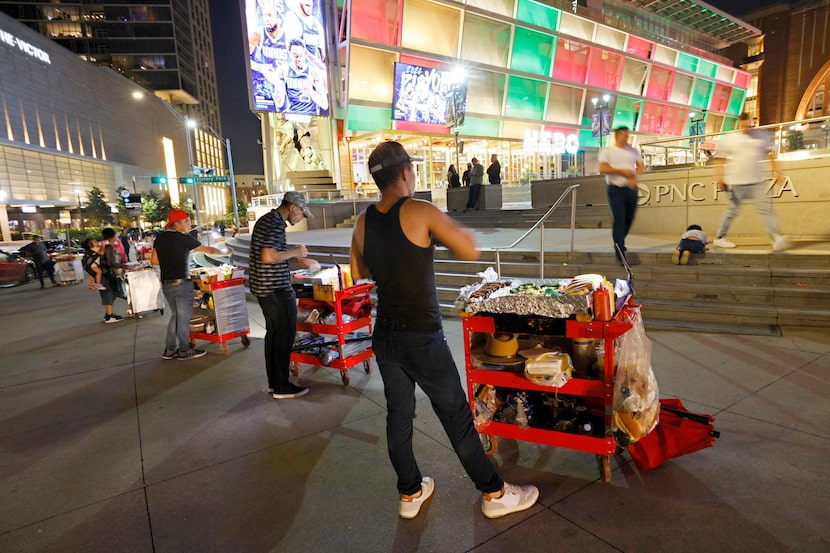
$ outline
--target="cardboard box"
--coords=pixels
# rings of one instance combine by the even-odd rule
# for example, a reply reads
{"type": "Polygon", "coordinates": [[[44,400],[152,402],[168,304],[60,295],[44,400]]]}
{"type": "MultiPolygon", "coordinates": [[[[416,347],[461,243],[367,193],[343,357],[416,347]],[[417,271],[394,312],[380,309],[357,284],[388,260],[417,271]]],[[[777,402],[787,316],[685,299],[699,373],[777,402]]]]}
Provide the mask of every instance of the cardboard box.
{"type": "Polygon", "coordinates": [[[334,301],[335,299],[334,292],[336,288],[332,285],[327,285],[315,283],[314,282],[313,287],[314,299],[320,301],[334,301]]]}

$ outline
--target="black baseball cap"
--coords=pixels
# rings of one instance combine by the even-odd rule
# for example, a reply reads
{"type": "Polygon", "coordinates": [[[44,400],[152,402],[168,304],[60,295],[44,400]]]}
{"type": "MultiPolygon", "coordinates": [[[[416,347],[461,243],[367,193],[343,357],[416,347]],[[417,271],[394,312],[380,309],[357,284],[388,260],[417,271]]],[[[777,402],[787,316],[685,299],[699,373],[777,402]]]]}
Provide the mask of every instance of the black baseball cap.
{"type": "Polygon", "coordinates": [[[423,158],[413,157],[409,155],[403,146],[399,142],[393,141],[387,141],[378,145],[369,156],[368,163],[370,173],[374,174],[384,169],[400,165],[407,162],[416,161],[423,161],[423,158]]]}

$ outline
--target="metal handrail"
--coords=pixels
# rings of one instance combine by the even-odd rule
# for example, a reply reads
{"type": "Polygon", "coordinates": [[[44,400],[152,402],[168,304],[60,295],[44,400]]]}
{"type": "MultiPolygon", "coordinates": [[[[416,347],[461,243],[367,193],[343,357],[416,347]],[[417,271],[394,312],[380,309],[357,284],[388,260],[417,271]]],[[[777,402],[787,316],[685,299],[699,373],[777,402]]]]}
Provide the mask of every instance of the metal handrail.
{"type": "Polygon", "coordinates": [[[564,190],[562,194],[541,218],[519,238],[510,245],[503,248],[494,248],[496,256],[496,268],[499,279],[501,277],[501,273],[500,254],[502,250],[510,250],[523,240],[538,227],[540,227],[540,279],[544,279],[544,224],[546,220],[555,210],[570,192],[572,197],[571,204],[570,239],[570,252],[574,249],[575,224],[576,206],[576,189],[580,187],[580,184],[573,184],[564,190]]]}

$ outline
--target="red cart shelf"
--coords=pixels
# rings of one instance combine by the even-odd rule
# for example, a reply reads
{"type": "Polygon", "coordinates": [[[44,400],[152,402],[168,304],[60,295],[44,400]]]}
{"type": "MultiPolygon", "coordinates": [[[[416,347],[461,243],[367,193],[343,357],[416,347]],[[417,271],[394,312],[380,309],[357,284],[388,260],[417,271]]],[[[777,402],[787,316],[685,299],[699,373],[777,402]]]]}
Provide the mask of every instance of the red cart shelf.
{"type": "Polygon", "coordinates": [[[196,332],[190,332],[191,341],[197,340],[219,343],[220,351],[224,354],[229,354],[229,348],[227,342],[239,337],[244,347],[248,347],[250,343],[246,293],[244,288],[245,278],[235,278],[211,283],[194,281],[194,286],[201,290],[203,294],[210,294],[213,299],[213,309],[194,309],[194,313],[206,313],[215,319],[216,333],[196,332]]]}
{"type": "MultiPolygon", "coordinates": [[[[472,332],[492,333],[497,331],[495,319],[491,316],[477,315],[463,318],[466,373],[469,403],[474,416],[476,412],[476,385],[489,385],[500,388],[563,394],[576,397],[591,398],[601,401],[604,409],[605,427],[601,437],[529,427],[521,427],[508,423],[491,421],[476,424],[486,451],[489,455],[495,451],[496,443],[495,437],[499,437],[548,445],[593,453],[599,456],[603,481],[611,482],[610,460],[617,448],[617,444],[611,432],[614,368],[614,339],[620,336],[631,328],[631,324],[618,320],[605,322],[601,321],[582,322],[570,319],[565,321],[565,338],[588,338],[604,340],[604,366],[599,379],[572,378],[560,388],[537,385],[520,374],[503,371],[473,368],[470,336],[472,332]]],[[[618,315],[619,320],[628,312],[625,306],[618,315]]]]}
{"type": "Polygon", "coordinates": [[[298,299],[299,308],[318,309],[322,307],[334,312],[336,324],[311,323],[298,321],[296,330],[319,334],[335,336],[337,340],[338,358],[333,360],[327,365],[322,362],[322,356],[296,352],[291,353],[292,371],[295,375],[299,374],[299,364],[304,364],[327,367],[340,370],[343,384],[349,385],[348,369],[362,363],[367,374],[371,372],[370,359],[375,355],[370,347],[349,357],[343,357],[343,348],[346,343],[346,335],[366,327],[371,335],[372,325],[370,316],[362,317],[342,324],[343,316],[343,304],[348,300],[358,299],[362,297],[371,301],[370,294],[375,285],[374,283],[363,283],[332,292],[335,300],[331,301],[303,298],[298,299]]]}

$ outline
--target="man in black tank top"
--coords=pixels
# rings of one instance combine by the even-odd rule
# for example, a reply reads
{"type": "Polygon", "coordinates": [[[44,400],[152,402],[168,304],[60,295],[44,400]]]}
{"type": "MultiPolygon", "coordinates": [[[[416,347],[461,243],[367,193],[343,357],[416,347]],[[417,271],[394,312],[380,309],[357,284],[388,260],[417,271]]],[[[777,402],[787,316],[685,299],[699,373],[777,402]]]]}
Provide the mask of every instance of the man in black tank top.
{"type": "Polygon", "coordinates": [[[371,278],[377,283],[378,304],[372,344],[383,381],[387,407],[387,436],[389,456],[397,475],[397,486],[400,496],[399,514],[402,518],[413,519],[434,491],[435,483],[431,478],[422,476],[412,450],[413,420],[415,413],[415,384],[419,385],[429,398],[466,472],[483,495],[482,510],[486,517],[495,518],[531,508],[539,497],[536,486],[519,486],[503,482],[484,453],[452,355],[444,337],[434,277],[433,258],[433,241],[444,245],[460,260],[477,260],[480,254],[472,236],[431,203],[413,199],[415,180],[413,160],[400,143],[388,141],[375,148],[368,160],[369,170],[381,193],[381,200],[361,213],[356,221],[351,248],[351,268],[354,279],[371,278]]]}

